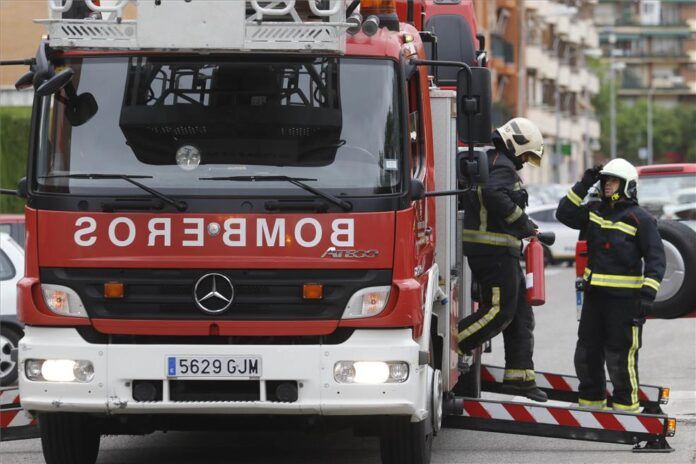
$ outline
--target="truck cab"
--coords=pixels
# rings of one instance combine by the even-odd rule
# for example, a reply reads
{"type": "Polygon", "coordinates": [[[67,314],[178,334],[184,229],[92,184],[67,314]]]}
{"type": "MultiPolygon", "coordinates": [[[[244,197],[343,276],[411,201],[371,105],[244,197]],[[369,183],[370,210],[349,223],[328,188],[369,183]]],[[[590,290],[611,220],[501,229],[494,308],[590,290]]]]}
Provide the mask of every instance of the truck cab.
{"type": "MultiPolygon", "coordinates": [[[[428,77],[420,31],[399,15],[406,2],[362,1],[359,11],[342,1],[264,6],[256,2],[139,2],[136,20],[124,19],[125,2],[87,2],[89,19],[75,18],[69,1],[60,6],[50,1],[49,38],[39,49],[31,80],[35,88],[26,198],[26,274],[19,284],[19,313],[27,328],[19,349],[21,404],[40,418],[46,459],[62,457],[68,435],[84,463],[95,462],[100,435],[190,428],[192,417],[201,428],[249,426],[269,416],[295,424],[328,423],[380,436],[384,463],[428,463],[432,439],[440,428],[445,394],[457,384],[456,321],[468,309],[464,268],[455,240],[456,200],[427,197],[422,192],[456,187],[456,91],[437,89],[428,77]],[[214,25],[227,27],[221,38],[211,32],[214,25]],[[175,32],[201,27],[191,38],[175,32]],[[239,23],[241,32],[227,31],[229,21],[239,23]],[[443,170],[436,183],[435,163],[443,170]]],[[[464,2],[469,26],[472,2],[464,2]]]]}

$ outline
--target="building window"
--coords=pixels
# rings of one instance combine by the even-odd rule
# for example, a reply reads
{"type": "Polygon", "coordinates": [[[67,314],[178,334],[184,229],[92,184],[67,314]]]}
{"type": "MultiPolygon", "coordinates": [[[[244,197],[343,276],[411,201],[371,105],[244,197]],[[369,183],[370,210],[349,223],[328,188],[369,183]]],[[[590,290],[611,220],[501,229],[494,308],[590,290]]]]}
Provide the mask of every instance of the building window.
{"type": "Polygon", "coordinates": [[[660,25],[660,0],[642,0],[640,3],[640,25],[660,25]]]}
{"type": "Polygon", "coordinates": [[[676,38],[660,37],[655,37],[652,39],[651,50],[651,55],[654,56],[663,55],[674,56],[678,56],[682,54],[682,44],[681,40],[676,38]]]}
{"type": "Polygon", "coordinates": [[[495,31],[499,36],[504,36],[506,31],[508,22],[510,17],[510,11],[505,8],[500,8],[497,12],[497,18],[495,27],[495,31]]]}

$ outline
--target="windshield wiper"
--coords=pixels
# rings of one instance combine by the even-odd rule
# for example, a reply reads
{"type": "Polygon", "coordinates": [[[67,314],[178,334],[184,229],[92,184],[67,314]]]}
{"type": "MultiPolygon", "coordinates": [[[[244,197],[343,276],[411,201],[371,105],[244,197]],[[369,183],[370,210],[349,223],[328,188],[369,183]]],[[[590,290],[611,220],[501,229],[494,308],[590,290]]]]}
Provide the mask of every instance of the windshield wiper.
{"type": "Polygon", "coordinates": [[[186,202],[182,200],[176,200],[154,189],[134,180],[135,179],[153,178],[153,176],[116,174],[108,174],[90,173],[88,174],[72,174],[60,175],[40,176],[40,178],[45,179],[59,178],[80,179],[106,180],[111,179],[121,179],[132,184],[149,193],[153,196],[175,207],[178,211],[182,212],[187,210],[188,206],[186,202]]]}
{"type": "Polygon", "coordinates": [[[315,181],[318,179],[293,177],[278,175],[263,175],[261,176],[238,176],[216,177],[199,178],[199,180],[232,181],[250,182],[265,181],[285,181],[293,184],[340,207],[345,211],[351,211],[353,207],[351,203],[319,190],[304,183],[306,181],[315,181]]]}

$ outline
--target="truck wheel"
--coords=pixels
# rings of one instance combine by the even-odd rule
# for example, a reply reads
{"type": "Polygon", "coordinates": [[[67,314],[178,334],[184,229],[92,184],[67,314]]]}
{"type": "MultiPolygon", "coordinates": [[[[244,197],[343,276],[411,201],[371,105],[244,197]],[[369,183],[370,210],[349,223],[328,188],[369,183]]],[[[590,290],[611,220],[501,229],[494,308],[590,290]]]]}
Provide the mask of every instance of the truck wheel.
{"type": "Polygon", "coordinates": [[[385,421],[380,440],[381,454],[382,464],[429,464],[431,456],[433,433],[427,433],[428,428],[426,422],[429,418],[419,422],[414,423],[410,422],[410,418],[406,416],[396,416],[385,421]]]}
{"type": "Polygon", "coordinates": [[[653,307],[654,317],[664,319],[678,318],[696,309],[696,286],[690,285],[687,276],[696,274],[696,232],[687,226],[676,221],[667,221],[659,220],[658,229],[663,241],[666,259],[666,270],[653,307]]]}
{"type": "Polygon", "coordinates": [[[87,415],[76,413],[40,413],[39,422],[43,454],[47,464],[94,464],[97,458],[100,442],[100,434],[95,429],[95,425],[87,415]]]}
{"type": "Polygon", "coordinates": [[[23,336],[17,330],[5,325],[0,325],[0,385],[5,386],[14,384],[18,376],[18,365],[17,361],[12,359],[11,354],[12,350],[18,348],[19,339],[23,336]]]}

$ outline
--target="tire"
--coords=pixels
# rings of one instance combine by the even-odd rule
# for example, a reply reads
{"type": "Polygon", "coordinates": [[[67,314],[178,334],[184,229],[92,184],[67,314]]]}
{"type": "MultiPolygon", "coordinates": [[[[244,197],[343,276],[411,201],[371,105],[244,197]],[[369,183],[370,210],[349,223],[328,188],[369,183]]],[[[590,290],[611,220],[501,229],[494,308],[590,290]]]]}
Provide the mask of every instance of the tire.
{"type": "Polygon", "coordinates": [[[89,416],[77,413],[40,413],[39,422],[43,455],[47,464],[94,464],[97,458],[100,444],[100,435],[89,416]]]}
{"type": "Polygon", "coordinates": [[[18,348],[19,341],[23,335],[20,330],[14,328],[7,325],[0,324],[0,386],[5,386],[12,385],[17,381],[18,375],[18,362],[11,359],[11,351],[18,348]]]}
{"type": "Polygon", "coordinates": [[[396,416],[385,419],[380,439],[380,445],[382,464],[430,464],[433,438],[433,433],[428,434],[426,422],[429,418],[425,420],[415,423],[410,422],[409,416],[396,416]]]}
{"type": "Polygon", "coordinates": [[[696,310],[696,285],[690,285],[686,277],[696,275],[696,232],[687,226],[676,221],[667,221],[659,220],[658,225],[658,230],[663,240],[667,262],[667,268],[653,307],[653,316],[662,319],[670,319],[679,317],[696,310]]]}

